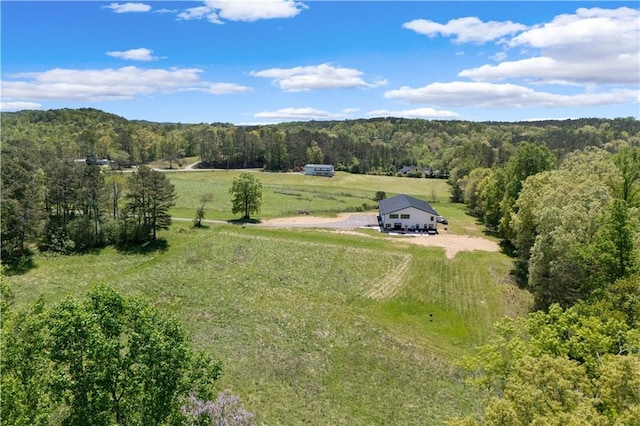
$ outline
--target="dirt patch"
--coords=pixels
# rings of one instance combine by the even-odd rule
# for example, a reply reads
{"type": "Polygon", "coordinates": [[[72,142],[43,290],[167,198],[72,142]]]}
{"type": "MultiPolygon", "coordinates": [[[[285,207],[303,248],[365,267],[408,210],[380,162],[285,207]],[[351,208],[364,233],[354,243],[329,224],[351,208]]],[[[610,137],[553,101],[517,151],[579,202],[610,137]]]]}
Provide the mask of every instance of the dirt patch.
{"type": "Polygon", "coordinates": [[[272,226],[301,225],[326,224],[336,222],[345,222],[353,213],[343,213],[334,218],[324,217],[320,217],[304,215],[284,218],[279,218],[262,221],[261,225],[272,226]]]}
{"type": "Polygon", "coordinates": [[[498,243],[484,238],[466,236],[441,233],[437,235],[406,236],[401,239],[402,242],[432,247],[439,247],[444,248],[447,258],[453,258],[459,251],[473,251],[475,250],[491,252],[498,252],[500,249],[498,243]]]}
{"type": "Polygon", "coordinates": [[[333,228],[353,229],[365,226],[377,226],[377,214],[373,212],[365,212],[363,213],[342,213],[334,217],[320,217],[308,215],[303,215],[285,218],[270,219],[262,222],[262,226],[287,228],[288,227],[296,227],[300,228],[304,227],[333,228]]]}

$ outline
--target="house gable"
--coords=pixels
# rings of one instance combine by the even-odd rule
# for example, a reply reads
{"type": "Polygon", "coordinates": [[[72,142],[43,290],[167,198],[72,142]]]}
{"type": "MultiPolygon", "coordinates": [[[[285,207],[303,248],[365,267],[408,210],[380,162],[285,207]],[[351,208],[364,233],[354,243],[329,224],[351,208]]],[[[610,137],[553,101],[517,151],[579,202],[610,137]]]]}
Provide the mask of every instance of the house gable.
{"type": "Polygon", "coordinates": [[[437,220],[438,214],[427,202],[405,195],[399,195],[394,197],[379,201],[381,225],[386,229],[421,230],[437,229],[437,220]]]}

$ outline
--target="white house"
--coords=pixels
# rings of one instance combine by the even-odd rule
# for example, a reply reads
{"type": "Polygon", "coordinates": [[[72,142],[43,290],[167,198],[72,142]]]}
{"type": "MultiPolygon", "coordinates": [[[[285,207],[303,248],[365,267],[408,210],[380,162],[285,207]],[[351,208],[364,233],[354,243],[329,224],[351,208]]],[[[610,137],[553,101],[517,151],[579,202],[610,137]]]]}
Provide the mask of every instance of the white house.
{"type": "Polygon", "coordinates": [[[428,202],[403,194],[378,201],[380,213],[379,218],[381,226],[386,230],[393,230],[416,231],[420,230],[437,232],[437,219],[439,215],[431,206],[428,202]]]}
{"type": "Polygon", "coordinates": [[[333,165],[319,164],[307,164],[304,168],[304,174],[307,175],[322,176],[326,176],[333,177],[335,173],[334,167],[333,165]]]}

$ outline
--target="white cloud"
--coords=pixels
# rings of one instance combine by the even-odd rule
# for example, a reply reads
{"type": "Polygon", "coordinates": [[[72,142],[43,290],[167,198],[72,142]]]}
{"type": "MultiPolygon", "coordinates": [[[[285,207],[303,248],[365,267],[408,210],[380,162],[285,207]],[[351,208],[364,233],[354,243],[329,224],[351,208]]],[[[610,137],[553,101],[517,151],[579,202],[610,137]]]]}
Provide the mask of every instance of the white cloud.
{"type": "Polygon", "coordinates": [[[474,80],[483,81],[499,80],[507,78],[527,78],[539,83],[572,84],[638,84],[640,80],[640,63],[637,54],[633,56],[623,56],[606,60],[580,61],[566,60],[562,58],[542,57],[537,57],[516,61],[503,62],[497,65],[484,65],[477,68],[464,70],[457,75],[470,78],[474,80]]]}
{"type": "Polygon", "coordinates": [[[223,23],[219,18],[216,12],[210,8],[206,6],[201,6],[197,7],[189,8],[182,12],[177,15],[178,18],[184,20],[190,20],[207,18],[210,22],[218,24],[222,24],[223,23]]]}
{"type": "Polygon", "coordinates": [[[512,108],[529,107],[573,107],[607,105],[637,102],[640,94],[638,90],[621,89],[603,93],[584,93],[572,95],[563,95],[537,91],[524,86],[512,84],[497,84],[482,82],[452,82],[450,83],[433,83],[420,88],[403,87],[399,89],[386,92],[384,96],[388,98],[401,100],[410,103],[436,105],[454,107],[512,108]]]}
{"type": "Polygon", "coordinates": [[[203,92],[215,95],[232,94],[238,94],[243,93],[250,92],[254,89],[248,87],[232,83],[209,83],[204,86],[203,92]]]}
{"type": "Polygon", "coordinates": [[[104,7],[111,9],[116,13],[121,13],[142,12],[147,12],[151,10],[151,6],[143,3],[113,3],[104,7]]]}
{"type": "Polygon", "coordinates": [[[131,49],[127,51],[110,51],[105,53],[108,55],[117,58],[126,60],[145,61],[154,61],[160,59],[160,58],[152,55],[153,52],[154,51],[146,48],[138,48],[134,49],[131,49]]]}
{"type": "Polygon", "coordinates": [[[234,21],[252,22],[264,19],[291,18],[297,15],[303,10],[307,8],[306,4],[293,0],[255,0],[251,1],[241,0],[226,0],[220,1],[210,0],[204,2],[204,6],[200,6],[187,9],[178,15],[178,18],[186,20],[195,19],[201,19],[205,18],[213,23],[222,24],[223,20],[234,21]]]}
{"type": "Polygon", "coordinates": [[[478,43],[484,43],[525,30],[527,26],[509,21],[501,22],[494,21],[484,22],[476,17],[465,17],[451,20],[445,24],[440,24],[433,21],[422,19],[417,19],[403,24],[402,27],[433,38],[439,35],[446,37],[455,37],[454,40],[461,43],[469,42],[478,43]]]}
{"type": "Polygon", "coordinates": [[[32,110],[41,109],[42,105],[38,103],[33,102],[15,101],[17,102],[9,101],[0,102],[0,111],[9,111],[28,110],[32,110]]]}
{"type": "Polygon", "coordinates": [[[132,66],[115,69],[91,69],[83,70],[59,68],[41,72],[15,74],[2,81],[2,93],[5,98],[14,100],[27,101],[60,100],[87,101],[107,101],[133,99],[137,96],[148,96],[159,93],[171,93],[187,91],[196,91],[212,94],[244,93],[252,89],[248,87],[229,83],[214,83],[202,80],[200,76],[202,70],[194,68],[188,69],[173,68],[169,69],[143,69],[132,66]]]}
{"type": "Polygon", "coordinates": [[[336,114],[325,111],[307,107],[305,108],[285,108],[274,111],[266,111],[255,113],[253,117],[266,119],[285,120],[333,120],[342,119],[345,117],[345,113],[336,114]]]}
{"type": "Polygon", "coordinates": [[[250,22],[262,19],[290,18],[295,16],[308,7],[302,3],[291,0],[269,0],[249,1],[239,0],[229,1],[231,0],[219,1],[210,0],[204,2],[208,6],[218,11],[219,17],[232,21],[245,21],[250,22]]]}
{"type": "Polygon", "coordinates": [[[351,68],[335,67],[329,64],[323,64],[314,66],[301,66],[287,69],[277,68],[273,68],[260,71],[253,71],[249,74],[258,77],[271,78],[277,83],[282,90],[289,92],[296,92],[320,89],[355,88],[367,88],[378,87],[387,84],[387,80],[381,79],[371,82],[367,82],[362,78],[363,72],[351,68]]]}
{"type": "Polygon", "coordinates": [[[576,14],[566,14],[557,16],[550,22],[530,29],[511,39],[507,44],[511,47],[540,50],[541,55],[520,60],[504,62],[497,65],[485,65],[460,72],[459,76],[481,81],[515,78],[528,78],[538,82],[550,82],[566,84],[627,84],[636,85],[640,83],[640,11],[628,8],[622,8],[609,10],[597,8],[589,9],[577,9],[576,14]]]}
{"type": "Polygon", "coordinates": [[[638,36],[640,32],[640,10],[623,7],[618,9],[584,8],[578,9],[575,14],[564,14],[556,16],[551,22],[532,28],[513,38],[508,44],[513,47],[557,48],[567,53],[578,57],[587,54],[592,56],[604,54],[616,54],[632,51],[638,47],[638,36]],[[580,52],[574,52],[574,48],[580,48],[580,52]]]}
{"type": "Polygon", "coordinates": [[[419,108],[407,110],[394,111],[390,110],[375,110],[367,112],[367,116],[372,117],[392,117],[415,118],[430,118],[447,119],[460,118],[459,114],[451,111],[439,110],[425,107],[423,108],[419,108]]]}

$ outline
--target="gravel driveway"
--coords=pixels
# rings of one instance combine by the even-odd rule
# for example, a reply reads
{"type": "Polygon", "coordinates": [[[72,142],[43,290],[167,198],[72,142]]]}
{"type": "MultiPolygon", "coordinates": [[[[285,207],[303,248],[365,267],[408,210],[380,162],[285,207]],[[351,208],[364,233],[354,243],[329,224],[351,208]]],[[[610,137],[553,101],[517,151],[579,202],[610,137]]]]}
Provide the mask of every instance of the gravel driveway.
{"type": "Polygon", "coordinates": [[[357,214],[342,214],[335,218],[326,218],[310,216],[301,216],[268,220],[263,222],[258,226],[286,228],[345,228],[378,227],[377,215],[373,214],[357,214]]]}

